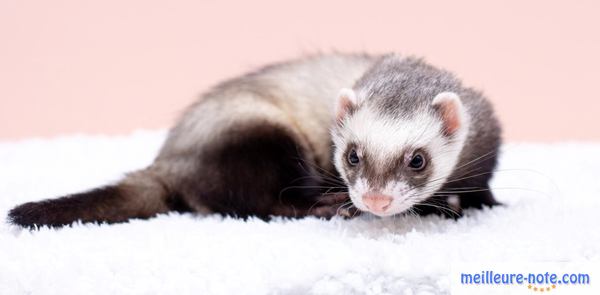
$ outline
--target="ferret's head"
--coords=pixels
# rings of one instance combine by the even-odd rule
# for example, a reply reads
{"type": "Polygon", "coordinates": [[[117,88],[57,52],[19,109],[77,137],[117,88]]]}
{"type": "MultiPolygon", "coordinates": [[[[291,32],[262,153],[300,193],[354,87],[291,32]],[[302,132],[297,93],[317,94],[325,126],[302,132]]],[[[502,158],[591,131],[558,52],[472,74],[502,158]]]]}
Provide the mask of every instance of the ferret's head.
{"type": "Polygon", "coordinates": [[[335,166],[348,187],[350,197],[355,206],[362,211],[367,211],[379,216],[388,216],[401,213],[430,197],[443,185],[454,169],[468,132],[469,118],[459,96],[452,92],[443,92],[414,100],[380,99],[366,96],[363,92],[344,88],[339,95],[336,111],[337,123],[332,132],[335,147],[334,158],[335,166]]]}

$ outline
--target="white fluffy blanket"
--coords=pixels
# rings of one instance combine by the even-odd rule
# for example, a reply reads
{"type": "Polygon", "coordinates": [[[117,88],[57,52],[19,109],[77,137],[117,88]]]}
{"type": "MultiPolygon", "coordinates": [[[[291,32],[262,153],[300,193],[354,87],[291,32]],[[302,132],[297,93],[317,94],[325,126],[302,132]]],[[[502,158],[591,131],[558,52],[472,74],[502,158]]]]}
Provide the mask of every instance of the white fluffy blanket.
{"type": "Polygon", "coordinates": [[[129,136],[112,137],[98,136],[71,136],[48,140],[30,140],[0,143],[0,294],[445,294],[458,279],[452,271],[466,263],[475,263],[491,270],[497,263],[580,263],[600,266],[600,144],[511,144],[504,146],[499,169],[492,183],[497,198],[507,206],[492,209],[467,211],[467,216],[458,220],[444,219],[436,216],[420,217],[405,216],[385,220],[366,216],[352,220],[335,219],[328,221],[311,218],[296,220],[277,220],[267,223],[260,220],[244,221],[220,217],[171,214],[148,220],[135,220],[125,224],[109,225],[81,224],[57,230],[46,228],[31,232],[6,224],[6,213],[12,207],[23,202],[53,197],[84,190],[116,180],[124,173],[149,164],[164,138],[164,132],[138,132],[129,136]]]}

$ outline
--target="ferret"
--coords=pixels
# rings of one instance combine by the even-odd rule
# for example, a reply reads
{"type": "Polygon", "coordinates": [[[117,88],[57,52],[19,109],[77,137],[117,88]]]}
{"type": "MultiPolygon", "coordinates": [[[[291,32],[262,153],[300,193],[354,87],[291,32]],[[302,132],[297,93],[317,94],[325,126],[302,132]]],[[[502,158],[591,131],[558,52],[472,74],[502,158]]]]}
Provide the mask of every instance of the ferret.
{"type": "Polygon", "coordinates": [[[388,216],[406,213],[460,215],[464,208],[498,205],[488,185],[496,165],[501,129],[490,104],[480,92],[464,86],[454,74],[430,65],[421,59],[393,54],[379,55],[357,54],[322,54],[266,66],[258,70],[218,84],[188,108],[172,129],[153,163],[144,169],[130,173],[117,183],[58,198],[22,204],[9,211],[8,221],[30,229],[41,226],[60,227],[77,221],[116,223],[135,218],[148,218],[171,211],[207,214],[215,213],[242,218],[253,216],[267,220],[273,216],[299,217],[314,216],[329,218],[352,206],[354,213],[368,212],[378,216],[388,216]]]}

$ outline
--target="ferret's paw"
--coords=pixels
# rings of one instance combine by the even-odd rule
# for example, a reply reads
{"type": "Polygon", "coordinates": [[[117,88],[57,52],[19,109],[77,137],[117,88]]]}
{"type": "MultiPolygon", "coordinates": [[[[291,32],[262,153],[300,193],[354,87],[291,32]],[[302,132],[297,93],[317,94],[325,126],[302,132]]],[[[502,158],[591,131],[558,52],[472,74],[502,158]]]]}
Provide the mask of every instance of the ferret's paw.
{"type": "Polygon", "coordinates": [[[352,218],[356,216],[360,215],[360,211],[355,207],[351,204],[345,203],[341,203],[333,205],[326,205],[316,206],[310,209],[308,213],[309,215],[328,219],[332,218],[335,216],[341,216],[345,218],[352,218]]]}
{"type": "Polygon", "coordinates": [[[353,205],[351,200],[347,192],[339,192],[337,193],[325,194],[321,196],[317,199],[317,204],[310,210],[309,215],[325,218],[329,219],[335,216],[341,216],[345,218],[351,218],[360,215],[360,211],[353,205]]]}
{"type": "Polygon", "coordinates": [[[340,192],[338,193],[330,193],[324,194],[318,197],[317,201],[319,205],[334,205],[343,204],[351,202],[351,201],[347,192],[340,192]]]}

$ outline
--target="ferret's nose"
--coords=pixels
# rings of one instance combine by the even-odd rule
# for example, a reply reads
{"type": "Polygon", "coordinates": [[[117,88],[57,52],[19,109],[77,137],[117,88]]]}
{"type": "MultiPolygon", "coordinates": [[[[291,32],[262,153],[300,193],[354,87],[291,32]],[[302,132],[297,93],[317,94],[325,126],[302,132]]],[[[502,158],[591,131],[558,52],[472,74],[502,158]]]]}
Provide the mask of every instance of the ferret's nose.
{"type": "Polygon", "coordinates": [[[375,213],[382,213],[386,211],[389,207],[392,201],[393,200],[391,196],[386,195],[378,193],[365,193],[362,198],[363,202],[367,208],[371,211],[375,213]]]}

